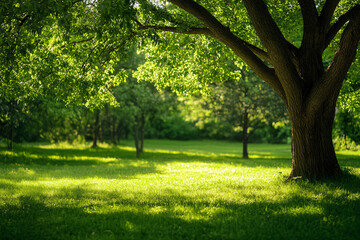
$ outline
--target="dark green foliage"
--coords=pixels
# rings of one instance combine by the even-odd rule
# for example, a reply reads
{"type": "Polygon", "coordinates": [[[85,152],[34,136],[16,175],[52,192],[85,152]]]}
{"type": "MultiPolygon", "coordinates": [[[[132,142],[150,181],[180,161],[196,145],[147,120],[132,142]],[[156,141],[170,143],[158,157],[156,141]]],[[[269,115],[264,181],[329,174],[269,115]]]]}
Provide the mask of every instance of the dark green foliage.
{"type": "Polygon", "coordinates": [[[336,114],[336,118],[334,130],[335,134],[342,137],[348,138],[353,141],[354,141],[359,144],[360,142],[360,121],[359,116],[345,110],[341,110],[336,114]]]}

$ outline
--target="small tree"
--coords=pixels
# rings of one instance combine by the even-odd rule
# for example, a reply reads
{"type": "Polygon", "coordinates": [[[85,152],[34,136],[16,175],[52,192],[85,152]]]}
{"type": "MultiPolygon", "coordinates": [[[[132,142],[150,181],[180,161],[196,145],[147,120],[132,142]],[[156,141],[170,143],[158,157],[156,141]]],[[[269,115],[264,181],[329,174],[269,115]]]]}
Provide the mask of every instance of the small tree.
{"type": "Polygon", "coordinates": [[[241,70],[236,72],[240,75],[238,80],[230,79],[221,83],[218,83],[206,101],[206,104],[221,121],[225,121],[231,123],[233,127],[242,127],[243,158],[249,158],[248,151],[249,131],[251,127],[256,132],[256,126],[258,122],[265,122],[268,124],[286,119],[286,111],[281,101],[271,89],[260,81],[254,73],[241,70]]]}
{"type": "Polygon", "coordinates": [[[161,103],[158,93],[155,88],[148,83],[144,82],[139,83],[136,79],[130,78],[127,83],[122,84],[114,90],[114,94],[119,104],[123,114],[126,114],[126,118],[130,119],[132,130],[133,128],[133,134],[136,150],[136,155],[138,158],[143,151],[144,147],[144,142],[145,130],[146,124],[148,120],[152,115],[157,114],[157,110],[158,110],[161,103]]]}

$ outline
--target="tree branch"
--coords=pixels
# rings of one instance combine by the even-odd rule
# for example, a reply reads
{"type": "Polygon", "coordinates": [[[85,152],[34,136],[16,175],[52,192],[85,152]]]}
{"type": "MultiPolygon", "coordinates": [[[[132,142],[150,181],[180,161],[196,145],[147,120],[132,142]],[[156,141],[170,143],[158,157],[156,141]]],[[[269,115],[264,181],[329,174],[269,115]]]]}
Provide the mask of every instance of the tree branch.
{"type": "MultiPolygon", "coordinates": [[[[131,32],[128,37],[121,42],[121,43],[116,46],[112,47],[108,49],[107,49],[106,53],[107,51],[108,57],[104,60],[102,61],[101,66],[102,66],[111,59],[111,55],[110,54],[115,51],[116,51],[120,48],[125,46],[131,39],[137,35],[137,33],[133,32],[131,32]]],[[[105,50],[104,48],[102,52],[106,51],[105,50]]]]}
{"type": "Polygon", "coordinates": [[[331,42],[336,35],[340,30],[350,19],[355,17],[358,15],[360,15],[360,5],[356,5],[347,12],[338,18],[338,19],[330,28],[326,35],[325,44],[324,42],[323,50],[325,50],[331,42]]]}
{"type": "Polygon", "coordinates": [[[64,45],[60,47],[63,48],[64,48],[68,45],[75,45],[81,43],[87,42],[90,41],[96,37],[93,37],[95,36],[91,37],[87,39],[79,40],[80,41],[69,42],[68,44],[64,44],[64,45]]]}
{"type": "Polygon", "coordinates": [[[254,54],[263,59],[269,63],[271,63],[270,57],[269,56],[267,52],[262,49],[255,46],[249,43],[244,41],[244,43],[254,54]]]}
{"type": "Polygon", "coordinates": [[[340,1],[341,0],[327,0],[324,5],[321,12],[320,17],[320,22],[322,30],[326,32],[328,29],[333,16],[335,10],[340,1]]]}
{"type": "Polygon", "coordinates": [[[23,17],[18,25],[20,27],[29,19],[30,15],[28,13],[24,18],[23,17]]]}
{"type": "Polygon", "coordinates": [[[308,50],[312,52],[316,49],[317,42],[318,24],[318,15],[316,7],[314,0],[298,0],[298,2],[301,8],[301,10],[303,21],[303,36],[302,43],[300,49],[304,49],[308,50]]]}
{"type": "Polygon", "coordinates": [[[163,31],[168,32],[178,33],[185,34],[199,34],[211,36],[213,37],[214,36],[212,32],[207,28],[192,27],[186,30],[181,30],[181,29],[177,27],[163,26],[144,25],[140,25],[138,29],[140,30],[144,30],[151,29],[163,31]]]}
{"type": "Polygon", "coordinates": [[[316,5],[315,6],[314,0],[298,0],[298,2],[300,6],[304,23],[304,25],[310,25],[312,20],[313,25],[315,23],[316,23],[318,16],[316,5]]]}
{"type": "MultiPolygon", "coordinates": [[[[175,33],[186,34],[198,34],[207,35],[213,37],[215,37],[211,30],[207,28],[192,27],[186,30],[183,30],[177,27],[163,26],[143,25],[137,21],[136,22],[139,26],[139,30],[153,29],[156,30],[175,33]]],[[[254,54],[268,62],[270,62],[270,59],[267,53],[263,50],[249,43],[244,41],[244,43],[254,54]]]]}
{"type": "Polygon", "coordinates": [[[251,45],[233,34],[230,29],[224,26],[208,11],[202,6],[198,4],[192,0],[167,0],[170,2],[196,17],[198,19],[213,33],[213,37],[220,41],[230,48],[234,53],[248,64],[259,76],[261,78],[266,82],[280,95],[282,99],[286,102],[285,92],[276,75],[274,71],[265,64],[257,55],[260,55],[266,59],[271,60],[267,56],[264,51],[256,47],[251,45]]]}
{"type": "Polygon", "coordinates": [[[306,106],[307,106],[306,112],[309,113],[313,110],[317,110],[322,106],[323,102],[327,100],[331,96],[336,99],[339,93],[347,72],[351,65],[356,55],[357,50],[360,39],[360,14],[357,14],[350,20],[343,33],[340,40],[339,46],[336,52],[332,62],[324,74],[322,78],[313,88],[308,97],[306,106]]]}
{"type": "Polygon", "coordinates": [[[301,85],[302,83],[295,65],[293,62],[293,51],[292,47],[289,47],[290,43],[286,40],[269,12],[267,7],[263,0],[244,0],[244,3],[250,17],[257,33],[261,41],[267,50],[272,64],[286,96],[287,101],[297,102],[301,102],[301,85]]]}

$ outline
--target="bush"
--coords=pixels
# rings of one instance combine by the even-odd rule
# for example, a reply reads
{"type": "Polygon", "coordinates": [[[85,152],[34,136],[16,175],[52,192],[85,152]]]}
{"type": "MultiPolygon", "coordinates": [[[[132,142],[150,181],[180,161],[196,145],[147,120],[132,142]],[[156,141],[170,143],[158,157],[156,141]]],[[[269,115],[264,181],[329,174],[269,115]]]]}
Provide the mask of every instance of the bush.
{"type": "Polygon", "coordinates": [[[355,143],[354,141],[349,138],[347,138],[338,136],[333,139],[333,141],[334,147],[336,151],[349,150],[354,151],[358,151],[360,150],[360,146],[355,143]]]}

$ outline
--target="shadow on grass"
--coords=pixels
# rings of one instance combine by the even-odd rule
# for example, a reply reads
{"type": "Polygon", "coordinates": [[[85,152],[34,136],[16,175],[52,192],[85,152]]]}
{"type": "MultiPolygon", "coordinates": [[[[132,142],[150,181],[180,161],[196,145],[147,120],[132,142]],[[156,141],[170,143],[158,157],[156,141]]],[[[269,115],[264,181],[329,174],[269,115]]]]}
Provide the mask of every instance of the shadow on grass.
{"type": "MultiPolygon", "coordinates": [[[[315,198],[304,197],[300,195],[290,196],[278,202],[262,200],[246,203],[238,203],[202,198],[187,197],[171,190],[162,195],[138,196],[127,198],[116,192],[107,192],[103,191],[93,192],[82,191],[69,193],[57,197],[71,199],[76,202],[84,202],[82,207],[69,204],[56,204],[57,201],[51,201],[45,196],[39,196],[35,199],[30,197],[22,197],[17,204],[9,205],[0,205],[0,239],[137,239],[258,239],[346,239],[360,239],[360,199],[343,201],[342,196],[329,196],[321,201],[315,198]],[[104,202],[95,201],[97,195],[101,195],[104,202]]],[[[244,196],[251,200],[252,196],[244,196]]]]}
{"type": "MultiPolygon", "coordinates": [[[[19,197],[14,197],[17,193],[16,181],[37,179],[37,170],[43,178],[49,170],[49,178],[65,178],[78,179],[97,176],[103,178],[131,178],[139,174],[162,173],[157,169],[158,164],[165,164],[169,162],[187,162],[224,163],[248,167],[266,167],[291,166],[290,159],[265,159],[261,158],[245,160],[232,156],[197,154],[189,154],[182,152],[169,152],[154,150],[145,153],[140,159],[135,159],[133,150],[120,148],[88,149],[41,149],[33,147],[20,149],[13,155],[0,153],[0,167],[15,171],[9,180],[4,176],[0,187],[6,195],[0,196],[0,239],[156,239],[310,239],[360,239],[360,178],[349,170],[340,181],[326,181],[318,183],[301,182],[289,183],[307,192],[306,196],[302,195],[302,191],[295,191],[281,198],[262,197],[260,193],[264,190],[264,186],[231,184],[226,188],[226,193],[230,192],[235,200],[221,198],[222,191],[218,196],[208,196],[206,192],[188,193],[170,189],[144,193],[134,190],[133,194],[120,190],[116,191],[97,190],[88,185],[82,185],[58,189],[52,194],[45,195],[43,189],[31,186],[34,190],[30,197],[26,191],[19,197]],[[236,201],[237,194],[241,194],[241,201],[236,201]],[[355,193],[349,198],[349,193],[355,193]]],[[[342,161],[356,161],[347,159],[344,155],[342,161]]]]}
{"type": "Polygon", "coordinates": [[[281,167],[289,167],[291,163],[289,159],[273,159],[269,158],[243,159],[234,155],[229,156],[227,155],[205,154],[158,150],[150,150],[144,153],[140,158],[136,158],[134,149],[126,147],[120,147],[88,149],[64,149],[60,148],[50,149],[31,146],[27,146],[10,153],[0,148],[0,163],[3,167],[8,169],[7,173],[0,173],[0,178],[16,181],[27,180],[38,180],[39,177],[54,178],[84,179],[91,177],[96,177],[108,179],[120,179],[133,178],[139,175],[161,173],[159,166],[174,162],[189,163],[195,162],[215,164],[225,164],[244,167],[262,167],[266,168],[281,167]]]}
{"type": "Polygon", "coordinates": [[[294,184],[306,190],[311,191],[316,191],[316,189],[329,189],[336,192],[336,191],[341,189],[345,190],[350,193],[354,193],[359,194],[358,200],[359,199],[360,201],[360,176],[357,174],[352,173],[352,170],[348,168],[342,168],[342,175],[340,178],[332,179],[327,179],[315,181],[310,182],[306,180],[302,181],[297,181],[289,183],[290,184],[294,184]]]}
{"type": "Polygon", "coordinates": [[[337,157],[339,161],[341,166],[344,167],[353,167],[360,168],[360,155],[346,154],[337,154],[337,157]]]}
{"type": "Polygon", "coordinates": [[[266,155],[267,154],[258,155],[254,158],[246,159],[242,159],[241,155],[229,154],[211,154],[173,151],[168,151],[159,149],[155,150],[146,150],[139,159],[135,157],[135,150],[127,148],[120,147],[88,149],[62,149],[60,148],[50,149],[34,147],[23,147],[14,152],[16,154],[10,155],[3,154],[5,149],[0,149],[0,163],[6,164],[43,165],[65,166],[98,165],[120,163],[126,160],[139,161],[140,160],[150,161],[157,164],[164,164],[170,162],[196,162],[238,164],[248,167],[287,167],[291,165],[291,161],[289,158],[272,156],[266,155]]]}

